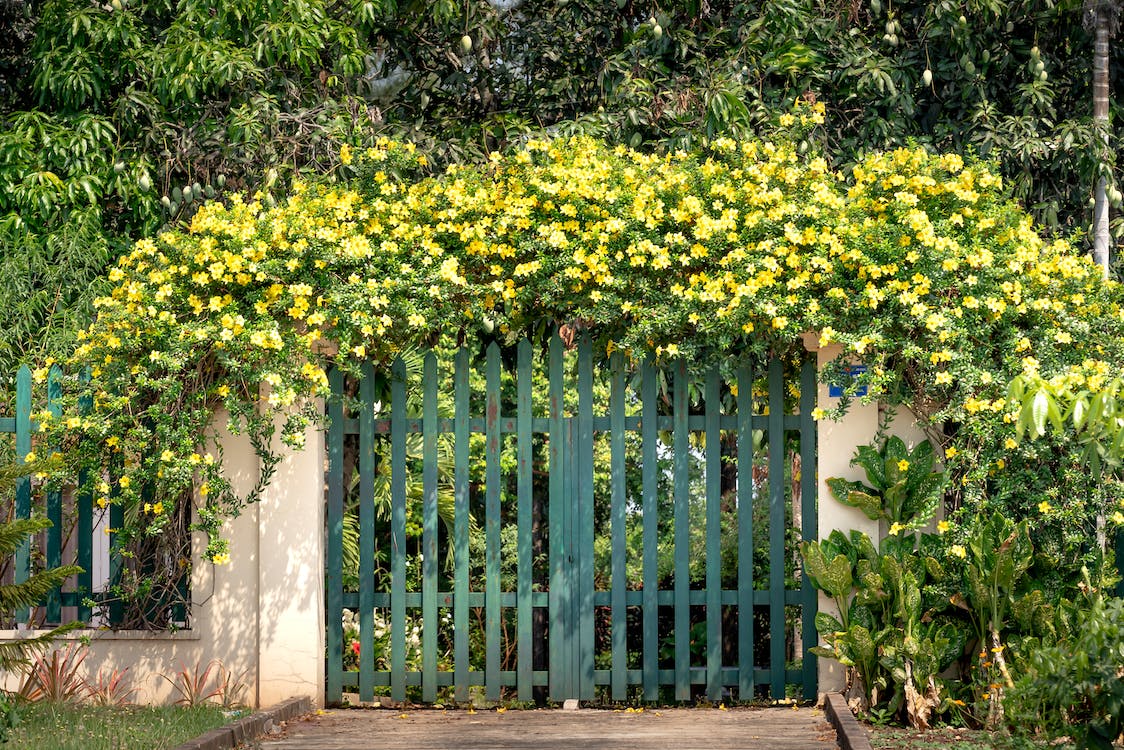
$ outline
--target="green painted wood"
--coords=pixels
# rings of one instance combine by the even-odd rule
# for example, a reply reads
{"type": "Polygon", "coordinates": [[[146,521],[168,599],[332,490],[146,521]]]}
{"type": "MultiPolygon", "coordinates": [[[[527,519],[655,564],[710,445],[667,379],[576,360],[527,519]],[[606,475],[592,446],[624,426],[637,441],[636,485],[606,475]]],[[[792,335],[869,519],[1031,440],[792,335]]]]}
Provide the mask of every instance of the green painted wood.
{"type": "Polygon", "coordinates": [[[375,493],[376,449],[373,425],[374,415],[374,405],[377,399],[375,370],[372,363],[368,362],[361,367],[359,424],[360,428],[358,456],[359,472],[359,624],[360,656],[359,695],[361,701],[370,701],[374,699],[374,676],[376,656],[374,641],[375,545],[375,493]]]}
{"type": "MultiPolygon", "coordinates": [[[[62,565],[62,535],[64,527],[61,492],[55,490],[46,493],[46,515],[53,525],[47,530],[46,547],[46,568],[56,568],[62,565]]],[[[61,382],[62,371],[56,366],[51,366],[48,373],[47,386],[48,410],[56,422],[63,415],[60,400],[62,395],[61,382]]],[[[45,608],[46,622],[50,624],[62,624],[61,601],[61,588],[55,588],[47,596],[45,608]]]]}
{"type": "Polygon", "coordinates": [[[754,501],[753,474],[753,370],[747,362],[742,362],[736,373],[738,387],[737,404],[738,530],[738,608],[739,700],[745,702],[753,699],[755,690],[754,667],[754,629],[753,606],[755,583],[753,573],[754,544],[753,539],[753,505],[754,501]]]}
{"type": "Polygon", "coordinates": [[[594,498],[593,385],[592,343],[584,336],[578,346],[578,408],[574,458],[577,465],[574,473],[576,480],[574,503],[575,521],[577,596],[576,602],[579,640],[577,669],[579,683],[578,698],[587,700],[595,698],[595,686],[593,681],[595,648],[595,614],[592,602],[594,586],[593,552],[594,546],[594,498]]]}
{"type": "Polygon", "coordinates": [[[462,347],[456,354],[454,377],[454,537],[453,541],[454,557],[454,657],[455,679],[454,697],[459,702],[468,701],[469,675],[469,530],[470,526],[469,503],[470,392],[469,385],[470,366],[468,349],[462,347]]]}
{"type": "Polygon", "coordinates": [[[517,461],[517,640],[518,699],[522,701],[533,700],[533,613],[532,609],[533,559],[532,553],[533,471],[533,446],[532,442],[533,392],[532,346],[527,339],[519,341],[517,352],[517,461]]]}
{"type": "Polygon", "coordinates": [[[722,612],[721,601],[722,579],[721,527],[722,513],[721,478],[721,437],[719,425],[721,410],[721,377],[717,370],[713,370],[706,375],[705,392],[705,414],[706,420],[705,443],[706,479],[706,569],[707,689],[707,696],[710,701],[720,701],[722,696],[721,672],[722,668],[722,612]]]}
{"type": "Polygon", "coordinates": [[[493,342],[487,349],[486,373],[485,510],[485,650],[486,696],[488,700],[499,700],[501,696],[500,674],[502,639],[502,615],[499,597],[501,589],[500,570],[501,548],[501,471],[500,460],[502,436],[500,431],[501,395],[501,367],[499,346],[493,342]]]}
{"type": "MultiPolygon", "coordinates": [[[[802,365],[800,384],[800,411],[801,501],[801,537],[803,541],[814,541],[818,538],[817,467],[817,425],[811,414],[816,406],[817,393],[816,364],[814,359],[808,357],[802,365]]],[[[809,651],[818,643],[815,621],[818,604],[818,595],[806,572],[802,573],[801,589],[803,594],[802,613],[802,651],[803,695],[806,700],[814,700],[818,692],[818,673],[817,656],[809,651]]]]}
{"type": "Polygon", "coordinates": [[[785,560],[786,505],[785,458],[785,433],[783,425],[784,389],[782,364],[779,360],[771,359],[768,368],[768,387],[769,421],[768,439],[769,497],[770,506],[769,521],[769,538],[770,636],[770,689],[773,699],[785,698],[785,643],[786,639],[784,598],[785,584],[784,572],[785,560]]]}
{"type": "Polygon", "coordinates": [[[438,365],[435,353],[431,351],[425,355],[423,366],[423,424],[422,581],[423,602],[422,611],[422,701],[433,704],[437,698],[436,674],[437,670],[438,601],[438,435],[437,428],[438,406],[438,365]]]}
{"type": "Polygon", "coordinates": [[[641,364],[641,415],[642,463],[641,468],[643,525],[642,534],[643,552],[642,571],[643,585],[642,665],[644,700],[656,702],[659,698],[658,660],[659,654],[658,625],[658,478],[658,408],[657,371],[650,359],[641,364]]]}
{"type": "Polygon", "coordinates": [[[565,397],[564,349],[558,334],[554,332],[549,345],[548,379],[550,428],[549,439],[549,478],[548,530],[550,575],[549,588],[549,694],[554,701],[561,701],[575,697],[571,667],[573,630],[570,615],[571,600],[569,571],[570,539],[569,521],[570,511],[566,474],[568,469],[567,434],[568,422],[565,418],[565,397]]]}
{"type": "MultiPolygon", "coordinates": [[[[15,449],[17,458],[21,461],[31,450],[32,375],[30,369],[25,365],[18,368],[16,380],[15,422],[15,449]]],[[[25,476],[17,479],[15,487],[15,517],[19,519],[29,518],[31,514],[31,479],[25,476]]],[[[30,539],[25,537],[19,544],[15,552],[13,567],[15,584],[21,583],[27,580],[30,574],[30,539]]],[[[18,623],[27,623],[30,613],[28,608],[22,608],[15,611],[15,618],[18,623]]]]}
{"type": "Polygon", "coordinates": [[[674,364],[673,394],[674,512],[674,586],[675,596],[674,619],[674,640],[675,700],[686,701],[691,698],[690,669],[690,578],[689,477],[690,458],[689,435],[687,420],[689,405],[689,389],[686,362],[680,358],[674,364]]]}
{"type": "MultiPolygon", "coordinates": [[[[77,522],[77,564],[84,570],[76,576],[79,599],[77,606],[77,620],[88,623],[92,615],[92,609],[86,602],[92,594],[93,582],[92,572],[93,564],[94,497],[89,485],[87,472],[81,471],[78,482],[79,490],[76,500],[78,517],[77,522]]],[[[92,397],[84,396],[79,402],[80,413],[87,414],[92,410],[92,397]]],[[[79,377],[84,384],[90,380],[90,373],[84,371],[79,377]]]]}
{"type": "Polygon", "coordinates": [[[407,370],[402,358],[397,358],[392,367],[391,377],[391,573],[391,698],[396,701],[406,700],[406,685],[404,680],[406,647],[406,607],[405,603],[407,550],[406,545],[407,461],[405,422],[407,407],[406,392],[407,370]]]}
{"type": "MultiPolygon", "coordinates": [[[[109,532],[109,573],[108,580],[110,589],[120,581],[123,561],[120,551],[121,538],[118,532],[124,525],[124,509],[118,500],[120,493],[119,479],[122,473],[122,462],[118,454],[109,470],[111,488],[110,503],[108,507],[109,532]]],[[[120,597],[111,596],[107,609],[108,619],[111,624],[121,622],[124,610],[123,602],[120,597]]]]}
{"type": "Polygon", "coordinates": [[[343,420],[344,376],[341,370],[332,367],[328,374],[331,396],[327,406],[329,424],[327,434],[328,476],[326,574],[326,588],[325,595],[327,615],[326,646],[328,656],[325,701],[330,704],[339,703],[342,699],[343,655],[344,651],[342,618],[343,612],[343,521],[344,511],[343,470],[344,425],[343,420]]]}
{"type": "Polygon", "coordinates": [[[626,389],[624,356],[619,352],[615,352],[610,363],[610,407],[611,429],[610,433],[611,495],[611,622],[612,700],[624,700],[627,696],[627,670],[628,666],[626,593],[628,586],[626,566],[627,547],[626,528],[626,473],[625,428],[624,424],[626,389]]]}

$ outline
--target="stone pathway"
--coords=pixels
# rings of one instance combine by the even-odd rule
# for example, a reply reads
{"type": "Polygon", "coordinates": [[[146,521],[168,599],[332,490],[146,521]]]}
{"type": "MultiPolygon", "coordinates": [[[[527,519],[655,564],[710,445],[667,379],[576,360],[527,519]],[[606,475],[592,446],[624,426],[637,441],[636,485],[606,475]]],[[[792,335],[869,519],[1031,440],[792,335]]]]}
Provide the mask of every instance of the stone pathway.
{"type": "Polygon", "coordinates": [[[454,750],[625,750],[836,750],[836,734],[820,709],[801,707],[773,708],[692,709],[646,709],[636,712],[586,709],[576,711],[544,710],[475,711],[427,709],[403,710],[367,709],[337,709],[318,712],[289,722],[280,734],[259,740],[253,747],[268,750],[454,750]]]}

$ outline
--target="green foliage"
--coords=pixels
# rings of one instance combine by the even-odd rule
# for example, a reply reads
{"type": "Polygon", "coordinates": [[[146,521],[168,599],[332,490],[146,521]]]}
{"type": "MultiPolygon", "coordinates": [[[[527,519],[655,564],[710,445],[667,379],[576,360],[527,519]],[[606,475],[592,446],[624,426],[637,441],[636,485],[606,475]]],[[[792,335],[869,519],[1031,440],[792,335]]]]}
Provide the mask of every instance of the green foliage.
{"type": "MultiPolygon", "coordinates": [[[[10,619],[17,610],[38,606],[47,594],[59,586],[69,577],[82,572],[80,567],[71,565],[34,572],[23,582],[0,584],[0,618],[10,619]]],[[[80,627],[81,623],[71,623],[31,637],[0,643],[0,674],[25,667],[38,652],[48,647],[52,640],[70,630],[80,627]]],[[[33,535],[51,526],[51,522],[43,518],[11,519],[0,524],[0,558],[12,559],[21,544],[30,540],[33,535]]],[[[0,502],[10,507],[13,503],[15,480],[30,473],[31,469],[27,464],[0,463],[0,502]]]]}
{"type": "Polygon", "coordinates": [[[826,612],[817,613],[816,626],[825,644],[812,650],[849,668],[862,691],[863,709],[869,716],[901,717],[912,726],[925,727],[951,704],[939,675],[961,657],[968,638],[963,624],[939,615],[944,603],[926,608],[922,590],[940,583],[947,573],[934,554],[941,545],[937,535],[908,533],[931,521],[944,479],[943,473],[935,470],[931,448],[927,441],[910,451],[898,437],[890,437],[880,447],[860,446],[852,463],[862,466],[873,487],[837,479],[826,480],[836,499],[863,510],[872,519],[892,522],[890,533],[877,548],[865,534],[852,530],[849,537],[835,529],[824,541],[802,543],[801,554],[811,582],[834,599],[840,619],[826,612]]]}
{"type": "Polygon", "coordinates": [[[1107,598],[1093,593],[1078,611],[1072,630],[1062,634],[1060,641],[1043,645],[1030,653],[1025,672],[1007,696],[1006,707],[1008,717],[1015,726],[1029,732],[1043,731],[1051,738],[1067,737],[1074,741],[1079,749],[1110,750],[1124,731],[1124,634],[1124,600],[1107,598]]]}
{"type": "Polygon", "coordinates": [[[935,470],[935,456],[931,443],[926,439],[911,451],[898,436],[890,436],[878,450],[871,445],[860,446],[851,464],[863,467],[870,486],[837,478],[828,478],[827,483],[834,497],[844,504],[860,509],[869,519],[888,522],[894,531],[916,528],[928,522],[933,516],[942,497],[946,478],[944,472],[935,470]]]}
{"type": "Polygon", "coordinates": [[[97,4],[76,0],[0,3],[0,258],[0,286],[21,290],[0,313],[0,373],[16,362],[64,352],[99,290],[93,280],[134,241],[194,212],[202,199],[234,191],[277,191],[292,176],[329,170],[342,143],[365,148],[383,133],[418,142],[437,163],[475,162],[545,129],[563,135],[579,133],[663,152],[693,147],[710,138],[769,131],[772,119],[803,95],[827,106],[825,127],[799,144],[802,151],[818,140],[845,167],[871,152],[913,143],[996,158],[1015,194],[1049,230],[1066,232],[1088,225],[1087,189],[1103,171],[1115,183],[1115,135],[1103,136],[1089,118],[1092,40],[1079,22],[1078,0],[1011,2],[833,4],[810,0],[762,3],[681,0],[654,7],[634,1],[542,0],[329,3],[324,0],[261,3],[145,0],[97,4]]]}

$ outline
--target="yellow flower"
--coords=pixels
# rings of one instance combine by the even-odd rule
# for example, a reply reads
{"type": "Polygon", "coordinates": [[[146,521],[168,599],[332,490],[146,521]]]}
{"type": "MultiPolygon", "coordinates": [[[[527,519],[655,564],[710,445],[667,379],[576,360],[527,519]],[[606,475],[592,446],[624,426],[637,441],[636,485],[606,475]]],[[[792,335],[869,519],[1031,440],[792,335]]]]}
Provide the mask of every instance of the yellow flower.
{"type": "Polygon", "coordinates": [[[951,554],[962,559],[966,558],[967,553],[965,547],[961,545],[952,545],[949,550],[951,554]]]}
{"type": "Polygon", "coordinates": [[[1018,444],[1012,437],[1007,437],[1004,444],[1005,449],[1010,450],[1016,448],[1018,444]]]}
{"type": "Polygon", "coordinates": [[[897,467],[900,472],[908,471],[910,464],[908,460],[903,459],[898,462],[897,467]]]}
{"type": "Polygon", "coordinates": [[[169,462],[173,461],[175,457],[175,453],[169,449],[165,449],[161,455],[161,460],[164,462],[169,462]]]}
{"type": "Polygon", "coordinates": [[[123,488],[128,488],[131,484],[131,478],[128,476],[124,476],[119,479],[119,485],[123,488]]]}
{"type": "Polygon", "coordinates": [[[826,414],[825,410],[818,407],[813,410],[811,415],[814,420],[820,420],[824,418],[826,414]]]}
{"type": "Polygon", "coordinates": [[[29,451],[24,457],[24,462],[29,464],[35,462],[37,457],[33,451],[29,451]]]}
{"type": "Polygon", "coordinates": [[[951,523],[943,520],[937,523],[937,529],[938,533],[942,534],[948,531],[951,527],[951,523]]]}
{"type": "Polygon", "coordinates": [[[1043,500],[1045,501],[1040,502],[1038,506],[1040,513],[1046,514],[1050,512],[1052,508],[1051,504],[1047,501],[1043,500]]]}
{"type": "Polygon", "coordinates": [[[223,565],[229,563],[231,559],[229,553],[225,552],[221,552],[216,554],[212,558],[212,562],[217,565],[223,565]]]}
{"type": "Polygon", "coordinates": [[[945,458],[953,458],[958,454],[958,450],[953,446],[949,446],[945,451],[945,458]]]}
{"type": "Polygon", "coordinates": [[[890,527],[888,533],[891,535],[896,535],[905,529],[905,527],[903,524],[895,522],[890,527]]]}

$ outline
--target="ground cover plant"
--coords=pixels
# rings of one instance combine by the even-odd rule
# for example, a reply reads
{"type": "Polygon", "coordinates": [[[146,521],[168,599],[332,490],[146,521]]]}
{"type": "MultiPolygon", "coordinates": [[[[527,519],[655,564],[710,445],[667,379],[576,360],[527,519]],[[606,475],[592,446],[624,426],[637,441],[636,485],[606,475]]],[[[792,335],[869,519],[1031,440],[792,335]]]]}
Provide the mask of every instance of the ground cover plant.
{"type": "Polygon", "coordinates": [[[19,721],[10,733],[9,747],[48,748],[55,750],[158,750],[175,747],[229,721],[229,713],[217,706],[179,707],[101,706],[46,702],[37,702],[20,706],[19,721]]]}

